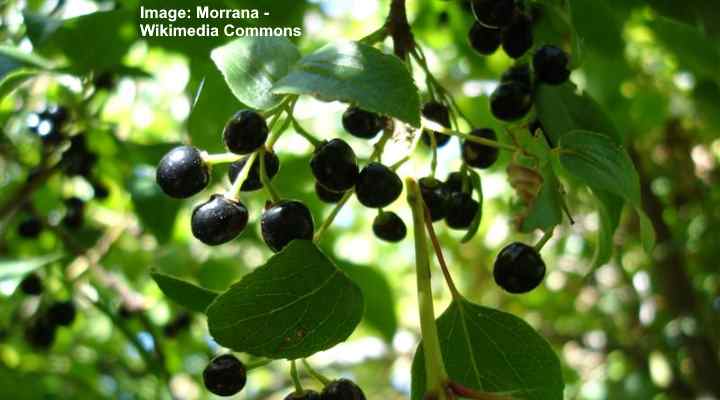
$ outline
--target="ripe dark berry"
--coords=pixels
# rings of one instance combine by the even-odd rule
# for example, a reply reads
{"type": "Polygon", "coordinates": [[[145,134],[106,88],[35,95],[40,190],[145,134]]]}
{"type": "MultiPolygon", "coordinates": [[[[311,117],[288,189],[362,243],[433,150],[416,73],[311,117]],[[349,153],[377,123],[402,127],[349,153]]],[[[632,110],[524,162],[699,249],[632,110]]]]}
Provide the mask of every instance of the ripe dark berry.
{"type": "Polygon", "coordinates": [[[337,203],[342,199],[346,192],[337,192],[331,191],[321,185],[317,182],[315,182],[315,191],[317,195],[320,200],[326,203],[332,204],[337,203]]]}
{"type": "Polygon", "coordinates": [[[54,302],[48,309],[47,316],[51,323],[61,326],[67,326],[71,325],[74,320],[76,316],[76,308],[72,301],[54,302]]]}
{"type": "Polygon", "coordinates": [[[163,328],[163,333],[166,337],[170,338],[174,338],[180,333],[185,330],[189,328],[192,322],[190,314],[183,312],[178,315],[172,320],[167,323],[163,328]]]}
{"type": "Polygon", "coordinates": [[[114,72],[106,71],[99,74],[94,78],[93,83],[96,89],[101,90],[112,90],[116,83],[116,78],[114,72]]]}
{"type": "Polygon", "coordinates": [[[40,118],[50,120],[53,124],[57,125],[61,125],[65,123],[69,120],[70,116],[70,112],[67,108],[63,106],[54,105],[47,108],[47,109],[40,113],[40,118]]]}
{"type": "Polygon", "coordinates": [[[491,111],[494,117],[503,121],[513,121],[521,118],[527,114],[532,106],[532,100],[531,89],[524,85],[514,82],[500,84],[491,95],[490,101],[491,111]]]}
{"type": "Polygon", "coordinates": [[[309,209],[302,203],[297,201],[286,201],[277,202],[264,212],[261,219],[261,229],[263,238],[266,243],[273,251],[277,252],[281,250],[290,242],[297,239],[312,240],[314,232],[314,224],[312,216],[309,209]]]}
{"type": "Polygon", "coordinates": [[[564,83],[569,78],[570,72],[568,68],[569,61],[568,56],[563,50],[555,46],[547,45],[536,51],[533,57],[533,66],[538,80],[545,83],[553,85],[558,85],[564,83]]]}
{"type": "Polygon", "coordinates": [[[162,158],[156,170],[156,182],[167,195],[176,198],[188,198],[198,193],[207,187],[210,178],[209,173],[209,168],[202,158],[200,151],[194,147],[186,146],[180,146],[173,149],[162,158]]]}
{"type": "Polygon", "coordinates": [[[528,128],[529,131],[532,136],[536,136],[538,133],[538,131],[542,132],[543,131],[543,127],[541,121],[537,118],[535,118],[529,123],[528,128]]]}
{"type": "Polygon", "coordinates": [[[532,47],[533,41],[532,22],[530,18],[526,16],[519,16],[513,20],[513,22],[502,32],[502,46],[504,51],[509,56],[516,59],[521,57],[532,47]]]}
{"type": "Polygon", "coordinates": [[[379,114],[365,111],[357,107],[351,106],[344,113],[342,119],[342,123],[345,130],[354,136],[365,139],[370,139],[376,136],[379,131],[383,129],[385,121],[379,114]]]}
{"type": "Polygon", "coordinates": [[[72,197],[65,200],[66,212],[62,220],[62,224],[69,229],[76,229],[81,227],[83,223],[84,219],[85,209],[85,202],[77,197],[72,197]]]}
{"type": "Polygon", "coordinates": [[[501,46],[501,33],[500,29],[487,27],[478,22],[474,22],[468,34],[468,39],[472,48],[480,54],[485,55],[491,55],[501,46]]]}
{"type": "Polygon", "coordinates": [[[344,141],[340,139],[334,139],[323,144],[315,151],[310,164],[312,172],[317,182],[329,190],[337,192],[343,192],[353,187],[356,183],[359,172],[355,154],[352,148],[344,141]]]}
{"type": "MultiPolygon", "coordinates": [[[[497,160],[499,155],[499,150],[496,148],[488,146],[468,140],[465,140],[462,147],[462,156],[465,163],[474,168],[483,169],[488,168],[494,164],[497,160]]],[[[494,130],[487,128],[476,129],[471,132],[471,135],[482,138],[492,140],[498,140],[494,130]]]]}
{"type": "Polygon", "coordinates": [[[496,259],[493,272],[496,283],[505,290],[510,293],[518,294],[529,292],[538,286],[543,280],[546,270],[545,265],[539,253],[532,247],[522,243],[516,242],[507,246],[501,250],[496,259]]]}
{"type": "Polygon", "coordinates": [[[359,175],[356,187],[356,195],[360,203],[367,207],[374,208],[380,208],[388,206],[398,198],[402,191],[402,181],[394,171],[380,163],[372,162],[363,168],[359,175]]]}
{"type": "Polygon", "coordinates": [[[99,199],[106,199],[109,195],[110,193],[108,187],[103,183],[99,181],[95,180],[94,179],[91,183],[91,185],[93,190],[93,194],[94,198],[99,199]]]}
{"type": "Polygon", "coordinates": [[[37,238],[42,230],[42,223],[38,218],[30,217],[23,220],[18,226],[17,231],[20,236],[26,238],[37,238]]]}
{"type": "Polygon", "coordinates": [[[33,347],[40,349],[48,349],[54,341],[57,327],[45,316],[40,316],[39,318],[32,322],[25,328],[24,335],[27,342],[33,347]]]}
{"type": "MultiPolygon", "coordinates": [[[[431,101],[423,105],[422,111],[422,115],[426,118],[441,125],[446,128],[450,128],[450,119],[448,107],[438,101],[431,101]]],[[[450,140],[450,136],[436,131],[432,131],[437,147],[444,147],[450,140]]],[[[421,138],[426,145],[431,146],[432,144],[429,130],[423,130],[421,138]]]]}
{"type": "Polygon", "coordinates": [[[224,129],[223,136],[226,147],[232,152],[236,154],[248,154],[253,152],[262,146],[265,142],[268,136],[269,131],[264,117],[252,110],[240,110],[228,121],[224,129]]]}
{"type": "Polygon", "coordinates": [[[203,372],[203,379],[205,387],[211,392],[220,396],[231,396],[237,393],[243,389],[247,380],[247,370],[244,364],[232,354],[225,354],[214,358],[206,367],[203,372]]]}
{"type": "Polygon", "coordinates": [[[331,382],[323,389],[321,396],[323,400],[365,400],[366,398],[361,389],[353,382],[347,379],[340,379],[331,382]]]}
{"type": "Polygon", "coordinates": [[[454,193],[458,193],[463,191],[463,175],[459,172],[453,172],[448,175],[444,184],[446,192],[450,195],[454,193]]]}
{"type": "Polygon", "coordinates": [[[40,295],[43,291],[43,283],[39,276],[34,273],[30,273],[24,277],[19,286],[23,293],[30,295],[40,295]]]}
{"type": "Polygon", "coordinates": [[[433,222],[437,221],[445,217],[447,210],[447,193],[444,184],[440,181],[431,177],[420,178],[418,182],[423,199],[430,213],[431,218],[433,222]]]}
{"type": "MultiPolygon", "coordinates": [[[[241,191],[248,192],[261,189],[263,186],[260,174],[260,161],[258,156],[251,166],[250,170],[246,179],[241,186],[241,191]]],[[[280,160],[274,152],[266,151],[264,157],[264,162],[268,179],[272,180],[279,170],[280,164],[280,160]]],[[[240,173],[245,165],[249,156],[230,164],[228,175],[231,182],[234,182],[237,177],[240,173]]]]}
{"type": "Polygon", "coordinates": [[[532,88],[532,76],[529,64],[525,63],[515,65],[502,74],[500,82],[503,83],[508,83],[512,82],[522,84],[529,88],[532,88]]]}
{"type": "Polygon", "coordinates": [[[70,147],[62,154],[61,166],[65,174],[69,176],[89,176],[90,173],[97,161],[97,155],[88,150],[85,139],[85,134],[80,133],[72,137],[70,147]]]}
{"type": "Polygon", "coordinates": [[[407,233],[407,229],[405,224],[399,216],[393,212],[389,212],[385,211],[378,214],[374,219],[372,228],[375,235],[380,239],[390,242],[398,242],[404,239],[407,233]]]}
{"type": "Polygon", "coordinates": [[[306,390],[300,394],[294,392],[286,396],[283,400],[320,400],[322,399],[321,395],[317,392],[312,390],[306,390]]]}
{"type": "Polygon", "coordinates": [[[479,209],[479,205],[477,201],[475,201],[469,193],[456,192],[450,195],[447,202],[447,213],[445,217],[446,224],[453,229],[465,229],[470,226],[479,209]]]}
{"type": "Polygon", "coordinates": [[[472,8],[477,21],[488,27],[495,27],[495,28],[507,26],[512,20],[516,7],[514,0],[472,0],[472,8]]]}
{"type": "Polygon", "coordinates": [[[192,232],[195,237],[202,242],[210,246],[219,245],[228,242],[237,237],[246,226],[248,221],[248,209],[241,203],[228,198],[220,194],[215,194],[211,196],[210,200],[196,207],[192,213],[191,226],[192,232]]]}

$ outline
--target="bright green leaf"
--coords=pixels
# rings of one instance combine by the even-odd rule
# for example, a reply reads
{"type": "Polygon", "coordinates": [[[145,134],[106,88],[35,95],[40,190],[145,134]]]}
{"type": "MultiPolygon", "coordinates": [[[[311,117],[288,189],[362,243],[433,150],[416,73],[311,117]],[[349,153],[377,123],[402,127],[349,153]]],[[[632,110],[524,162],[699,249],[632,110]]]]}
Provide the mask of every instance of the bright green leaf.
{"type": "Polygon", "coordinates": [[[49,255],[19,260],[14,260],[0,259],[0,282],[13,279],[19,278],[39,268],[56,261],[62,258],[62,254],[51,254],[49,255]]]}
{"type": "Polygon", "coordinates": [[[326,350],[347,339],[361,320],[363,312],[363,297],[360,288],[354,283],[325,256],[311,241],[295,240],[279,253],[271,257],[264,266],[259,267],[218,297],[207,310],[208,322],[210,333],[219,344],[237,351],[275,359],[295,359],[309,356],[319,351],[326,350]]]}
{"type": "Polygon", "coordinates": [[[16,89],[29,80],[35,77],[39,74],[39,70],[29,69],[20,69],[12,72],[4,76],[4,78],[0,80],[0,101],[10,94],[16,89]]]}
{"type": "Polygon", "coordinates": [[[613,237],[616,230],[619,225],[622,212],[625,203],[623,198],[609,192],[598,190],[593,190],[598,205],[599,223],[598,236],[591,269],[592,270],[608,262],[612,255],[614,247],[613,237]]]}
{"type": "Polygon", "coordinates": [[[366,266],[354,265],[343,263],[340,268],[360,287],[363,294],[363,298],[365,303],[365,310],[363,318],[367,324],[381,334],[384,339],[388,342],[392,341],[397,329],[398,322],[395,307],[395,295],[385,275],[377,268],[366,266]]]}
{"type": "Polygon", "coordinates": [[[191,283],[166,274],[155,271],[150,274],[162,291],[169,299],[178,304],[193,311],[203,313],[212,302],[219,294],[191,283]]]}
{"type": "Polygon", "coordinates": [[[50,62],[35,54],[23,52],[16,48],[7,46],[0,46],[0,81],[3,81],[8,74],[21,68],[26,67],[41,69],[50,69],[50,62]]]}

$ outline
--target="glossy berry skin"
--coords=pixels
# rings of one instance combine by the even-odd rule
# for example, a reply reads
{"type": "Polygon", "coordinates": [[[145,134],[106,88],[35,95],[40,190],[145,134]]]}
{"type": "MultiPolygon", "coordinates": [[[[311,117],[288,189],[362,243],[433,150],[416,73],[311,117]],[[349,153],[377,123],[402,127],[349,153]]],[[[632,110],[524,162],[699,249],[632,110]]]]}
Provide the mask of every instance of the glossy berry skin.
{"type": "Polygon", "coordinates": [[[261,219],[261,226],[262,236],[265,242],[273,251],[278,252],[293,240],[312,240],[314,232],[314,224],[312,216],[309,209],[302,203],[298,201],[287,200],[277,202],[264,212],[261,219]]]}
{"type": "Polygon", "coordinates": [[[232,354],[225,354],[214,358],[206,367],[203,372],[203,379],[205,387],[211,392],[220,396],[231,396],[237,393],[243,389],[247,381],[247,370],[244,364],[232,354]]]}
{"type": "Polygon", "coordinates": [[[25,340],[33,347],[37,349],[44,350],[50,348],[54,342],[57,328],[46,316],[40,316],[38,319],[32,322],[25,328],[24,333],[25,340]]]}
{"type": "Polygon", "coordinates": [[[447,212],[447,193],[444,184],[440,181],[431,177],[420,178],[418,182],[423,200],[429,211],[432,221],[434,222],[444,218],[447,212]]]}
{"type": "Polygon", "coordinates": [[[253,152],[260,148],[265,142],[268,136],[269,131],[265,119],[258,113],[252,110],[240,110],[229,120],[225,126],[223,134],[224,143],[230,152],[237,154],[248,154],[253,152]]]}
{"type": "Polygon", "coordinates": [[[512,82],[522,84],[528,88],[532,88],[532,75],[529,64],[525,63],[521,63],[513,66],[503,73],[500,80],[501,83],[508,83],[512,82]]]}
{"type": "Polygon", "coordinates": [[[538,81],[552,85],[558,85],[567,81],[570,74],[568,67],[569,61],[568,55],[561,49],[555,46],[547,45],[536,51],[533,57],[533,65],[538,81]]]}
{"type": "Polygon", "coordinates": [[[180,146],[173,149],[163,157],[158,165],[156,172],[156,182],[160,186],[164,193],[171,197],[180,199],[191,197],[206,188],[209,183],[209,168],[202,158],[200,151],[194,147],[186,146],[180,146]]]}
{"type": "Polygon", "coordinates": [[[477,201],[475,201],[469,193],[455,192],[449,196],[447,203],[447,212],[445,219],[447,226],[453,229],[467,229],[471,224],[479,209],[479,205],[477,201]]]}
{"type": "Polygon", "coordinates": [[[316,194],[321,201],[325,203],[332,204],[338,203],[342,199],[346,192],[337,192],[331,191],[321,185],[317,182],[315,182],[315,190],[316,194]]]}
{"type": "Polygon", "coordinates": [[[401,241],[406,237],[407,229],[403,220],[395,213],[386,211],[378,214],[374,219],[372,228],[375,235],[380,239],[389,242],[397,242],[401,241]]]}
{"type": "Polygon", "coordinates": [[[324,400],[365,400],[366,398],[361,389],[353,382],[347,379],[341,379],[330,382],[324,389],[321,394],[321,398],[324,400]]]}
{"type": "Polygon", "coordinates": [[[343,192],[348,190],[354,186],[357,180],[359,173],[356,156],[353,150],[346,142],[341,139],[334,139],[323,144],[315,151],[310,163],[311,169],[316,181],[327,189],[337,192],[343,192]]]}
{"type": "Polygon", "coordinates": [[[37,238],[42,231],[42,224],[39,218],[31,217],[25,219],[19,224],[17,229],[18,235],[24,238],[37,238]]]}
{"type": "Polygon", "coordinates": [[[478,22],[474,22],[468,34],[468,40],[472,48],[480,54],[483,55],[491,55],[501,46],[501,29],[486,27],[478,22]]]}
{"type": "MultiPolygon", "coordinates": [[[[250,170],[246,179],[241,186],[241,191],[246,192],[256,191],[264,187],[263,186],[260,174],[260,161],[258,156],[251,166],[250,170]]],[[[271,181],[278,172],[280,165],[280,160],[274,152],[266,151],[264,154],[264,162],[268,179],[271,181]]],[[[238,161],[231,163],[229,167],[228,174],[230,181],[233,183],[247,162],[248,156],[238,161]]]]}
{"type": "Polygon", "coordinates": [[[241,203],[228,198],[220,194],[215,194],[211,196],[210,200],[196,207],[192,213],[191,224],[192,232],[195,238],[208,245],[214,246],[226,243],[236,238],[246,226],[248,221],[248,209],[241,203]]]}
{"type": "MultiPolygon", "coordinates": [[[[424,104],[422,110],[422,116],[441,125],[446,128],[450,128],[450,119],[448,107],[438,101],[431,101],[424,104]]],[[[451,137],[442,133],[435,131],[423,130],[421,139],[427,146],[431,146],[432,144],[430,133],[431,131],[434,136],[437,147],[443,147],[450,141],[451,137]]]]}
{"type": "Polygon", "coordinates": [[[376,162],[372,162],[365,166],[360,173],[356,186],[356,195],[360,203],[369,208],[380,208],[388,206],[398,198],[402,191],[402,181],[396,173],[384,165],[376,162]]]}
{"type": "Polygon", "coordinates": [[[532,47],[533,43],[532,20],[526,16],[519,16],[502,32],[502,45],[503,49],[508,56],[515,59],[522,57],[532,47]]]}
{"type": "Polygon", "coordinates": [[[51,323],[60,326],[70,326],[75,319],[76,315],[76,307],[72,301],[54,302],[48,309],[47,316],[51,323]]]}
{"type": "Polygon", "coordinates": [[[286,400],[320,400],[322,399],[321,395],[317,392],[312,390],[306,390],[301,394],[299,394],[294,392],[290,394],[289,394],[283,399],[286,400]]]}
{"type": "Polygon", "coordinates": [[[357,107],[351,106],[344,113],[342,119],[342,123],[345,130],[352,135],[364,139],[372,139],[383,129],[385,121],[379,114],[374,113],[363,110],[357,107]]]}
{"type": "Polygon", "coordinates": [[[539,253],[532,247],[522,243],[515,242],[502,249],[495,261],[493,275],[497,284],[509,293],[518,294],[529,292],[538,286],[543,280],[546,270],[545,265],[539,253]]]}
{"type": "Polygon", "coordinates": [[[22,292],[28,295],[38,295],[42,293],[44,288],[43,282],[38,275],[34,273],[30,273],[24,277],[19,286],[22,292]]]}
{"type": "Polygon", "coordinates": [[[463,175],[459,172],[453,172],[448,175],[444,184],[445,185],[445,189],[448,195],[452,195],[454,193],[458,193],[463,191],[463,175]]]}
{"type": "MultiPolygon", "coordinates": [[[[465,163],[474,168],[483,169],[489,168],[497,161],[499,154],[499,150],[496,148],[477,143],[469,140],[465,140],[462,147],[462,156],[465,163]]],[[[471,132],[471,135],[490,140],[498,140],[494,130],[487,128],[482,129],[476,129],[471,132]]]]}
{"type": "Polygon", "coordinates": [[[471,0],[472,7],[476,20],[485,26],[499,28],[507,26],[511,22],[516,9],[515,0],[471,0]]]}
{"type": "Polygon", "coordinates": [[[492,94],[490,100],[491,111],[494,117],[503,121],[514,121],[523,117],[528,113],[532,106],[532,96],[531,89],[522,84],[514,82],[501,83],[492,94]]]}

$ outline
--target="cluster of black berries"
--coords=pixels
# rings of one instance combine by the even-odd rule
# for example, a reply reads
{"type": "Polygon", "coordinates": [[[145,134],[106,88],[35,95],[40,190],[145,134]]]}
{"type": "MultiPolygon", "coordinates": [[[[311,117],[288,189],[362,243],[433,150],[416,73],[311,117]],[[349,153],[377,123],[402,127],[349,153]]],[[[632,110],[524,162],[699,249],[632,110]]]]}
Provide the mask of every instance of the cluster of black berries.
{"type": "Polygon", "coordinates": [[[56,145],[62,142],[65,138],[65,127],[70,118],[70,112],[66,107],[62,106],[51,105],[39,112],[31,114],[28,119],[28,128],[40,138],[44,144],[51,145],[56,145]]]}
{"type": "MultiPolygon", "coordinates": [[[[24,336],[28,343],[32,346],[41,349],[46,349],[50,347],[54,341],[56,334],[57,328],[70,326],[74,322],[76,315],[76,308],[72,300],[66,301],[54,301],[45,308],[37,312],[32,321],[25,327],[24,336]]],[[[43,293],[44,287],[42,280],[36,273],[30,273],[24,277],[19,286],[20,290],[27,295],[37,296],[43,293]]]]}
{"type": "MultiPolygon", "coordinates": [[[[212,359],[203,372],[203,380],[206,388],[211,392],[220,396],[231,396],[236,394],[244,388],[247,382],[247,367],[232,354],[223,354],[212,359]]],[[[305,390],[301,393],[294,392],[286,396],[284,400],[366,400],[365,396],[361,389],[353,382],[347,379],[338,379],[327,384],[321,393],[311,390],[305,390]]]]}
{"type": "Polygon", "coordinates": [[[533,45],[533,29],[531,16],[524,10],[520,1],[512,0],[472,0],[471,5],[476,20],[470,30],[468,37],[471,45],[479,54],[488,55],[493,53],[501,46],[508,56],[515,59],[522,57],[533,45]]]}
{"type": "MultiPolygon", "coordinates": [[[[77,197],[70,197],[64,200],[64,214],[62,218],[61,223],[64,227],[70,230],[77,230],[83,226],[85,213],[86,202],[77,197]]],[[[30,213],[21,220],[17,227],[17,232],[20,237],[28,239],[33,239],[39,236],[43,229],[43,222],[34,213],[30,213]]]]}

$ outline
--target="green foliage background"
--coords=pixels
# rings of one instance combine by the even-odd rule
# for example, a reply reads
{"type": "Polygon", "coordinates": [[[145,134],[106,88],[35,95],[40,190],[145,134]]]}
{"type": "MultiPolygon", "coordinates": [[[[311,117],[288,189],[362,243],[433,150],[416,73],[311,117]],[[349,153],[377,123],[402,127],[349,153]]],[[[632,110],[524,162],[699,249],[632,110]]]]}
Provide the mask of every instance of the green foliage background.
{"type": "MultiPolygon", "coordinates": [[[[186,201],[168,200],[154,184],[154,164],[177,142],[188,142],[211,152],[223,151],[220,133],[228,117],[241,107],[210,58],[211,50],[229,41],[225,38],[139,38],[137,8],[186,6],[180,1],[67,1],[57,10],[52,1],[0,2],[0,205],[14,199],[31,169],[44,158],[39,141],[24,126],[29,114],[52,102],[88,110],[76,127],[88,131],[89,147],[101,156],[96,172],[111,189],[110,199],[90,202],[86,228],[69,239],[47,230],[36,240],[23,240],[15,232],[24,210],[0,224],[0,398],[165,398],[208,399],[199,375],[217,349],[209,336],[204,315],[195,313],[190,330],[174,338],[164,338],[161,327],[184,311],[164,298],[150,274],[152,270],[189,280],[213,291],[223,291],[271,255],[260,239],[257,218],[265,200],[264,193],[247,197],[252,222],[241,238],[228,245],[211,249],[194,240],[189,230],[190,210],[205,194],[186,201]],[[56,342],[48,352],[32,351],[21,334],[37,303],[13,291],[23,273],[35,269],[41,271],[51,297],[67,299],[72,291],[81,311],[74,326],[60,331],[56,342]],[[99,93],[85,105],[80,89],[90,76],[111,70],[120,77],[116,91],[99,93]],[[146,347],[154,335],[165,357],[163,366],[145,362],[135,346],[146,347]],[[117,308],[124,304],[143,309],[143,317],[123,322],[127,332],[117,328],[117,308]],[[89,248],[101,255],[99,261],[83,250],[89,248]]],[[[603,220],[588,190],[570,190],[567,196],[576,224],[563,224],[543,252],[549,271],[544,285],[526,296],[507,296],[492,282],[492,261],[500,247],[511,240],[534,241],[536,235],[516,233],[512,221],[520,209],[506,176],[507,154],[489,171],[482,172],[486,203],[478,235],[461,245],[462,234],[439,227],[440,237],[459,286],[471,301],[520,316],[549,340],[562,360],[567,399],[688,399],[706,395],[720,397],[720,279],[718,275],[720,118],[720,6],[711,1],[538,0],[548,16],[535,28],[536,43],[568,43],[573,50],[573,82],[605,110],[637,168],[644,209],[655,228],[658,244],[650,256],[644,254],[639,216],[628,207],[620,217],[618,232],[611,238],[595,235],[603,220]],[[612,244],[613,258],[594,269],[595,250],[601,240],[612,244]]],[[[322,247],[362,288],[366,298],[364,321],[346,344],[310,359],[329,376],[352,375],[372,398],[407,399],[411,364],[418,337],[412,238],[391,246],[373,238],[370,226],[374,214],[353,201],[322,241],[322,247]]],[[[488,89],[512,63],[501,51],[490,57],[476,56],[465,40],[472,18],[460,1],[408,1],[412,28],[435,74],[477,126],[503,129],[488,112],[488,89]]],[[[357,40],[379,28],[388,12],[389,1],[217,1],[202,1],[216,7],[267,9],[271,14],[260,23],[271,26],[303,26],[306,34],[296,42],[303,55],[340,40],[357,40]]],[[[282,167],[274,182],[284,196],[305,201],[319,222],[330,210],[315,198],[308,163],[311,149],[296,135],[286,135],[278,146],[282,167]]],[[[28,196],[39,214],[56,223],[65,196],[92,194],[86,182],[54,176],[28,196]]],[[[298,105],[303,124],[321,139],[343,135],[339,118],[345,106],[306,99],[298,105]]],[[[286,363],[278,361],[252,372],[248,389],[238,398],[278,399],[291,390],[286,363]]],[[[430,152],[424,150],[400,171],[419,178],[429,171],[430,152]]],[[[439,177],[459,168],[457,146],[440,151],[439,177]]],[[[436,273],[437,311],[451,303],[436,273]]],[[[373,151],[367,143],[349,138],[361,159],[373,151]]],[[[224,166],[213,170],[218,191],[227,184],[224,166]]],[[[402,200],[391,206],[409,223],[411,214],[402,200]]],[[[592,125],[607,123],[584,113],[577,120],[592,125]]],[[[560,104],[536,112],[558,112],[560,104]]]]}

